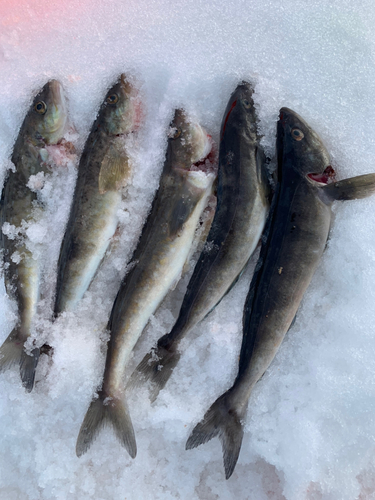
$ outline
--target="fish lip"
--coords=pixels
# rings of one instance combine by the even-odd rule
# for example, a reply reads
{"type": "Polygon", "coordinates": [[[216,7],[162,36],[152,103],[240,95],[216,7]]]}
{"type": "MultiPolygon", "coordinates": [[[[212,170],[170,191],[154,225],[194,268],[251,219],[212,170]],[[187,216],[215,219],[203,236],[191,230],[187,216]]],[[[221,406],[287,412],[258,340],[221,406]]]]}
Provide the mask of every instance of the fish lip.
{"type": "Polygon", "coordinates": [[[176,108],[174,111],[173,119],[172,119],[171,123],[178,122],[179,120],[183,121],[187,121],[188,119],[188,115],[184,108],[176,108]]]}
{"type": "Polygon", "coordinates": [[[126,73],[121,73],[118,79],[117,84],[118,85],[120,85],[123,92],[129,99],[138,97],[138,89],[137,80],[130,75],[126,73]]]}
{"type": "Polygon", "coordinates": [[[243,90],[248,91],[252,93],[254,92],[254,86],[252,82],[244,80],[242,80],[242,82],[237,85],[235,92],[238,90],[243,90]]]}
{"type": "Polygon", "coordinates": [[[215,150],[214,143],[211,136],[203,129],[206,134],[207,138],[206,146],[203,157],[195,162],[191,166],[188,170],[190,172],[199,171],[204,173],[207,175],[212,174],[216,174],[216,155],[215,150]]]}
{"type": "MultiPolygon", "coordinates": [[[[191,138],[192,141],[191,148],[197,140],[201,141],[201,146],[199,153],[192,158],[190,165],[186,164],[179,159],[175,158],[174,167],[187,172],[196,170],[208,171],[212,171],[211,164],[215,163],[214,159],[215,155],[213,149],[214,143],[210,134],[200,125],[198,121],[188,114],[184,108],[176,108],[174,112],[174,117],[169,126],[175,129],[181,129],[183,133],[186,130],[190,129],[190,133],[201,136],[198,138],[191,138]]],[[[169,140],[173,140],[173,136],[169,136],[169,140]]]]}
{"type": "Polygon", "coordinates": [[[51,92],[52,96],[52,99],[55,104],[55,106],[61,106],[65,111],[67,106],[62,84],[58,80],[55,79],[49,80],[45,86],[49,88],[47,89],[51,92]]]}
{"type": "Polygon", "coordinates": [[[331,165],[327,165],[323,172],[319,173],[311,172],[312,173],[307,173],[305,177],[311,183],[316,186],[325,186],[332,183],[336,182],[336,173],[334,169],[333,169],[331,165]]]}
{"type": "Polygon", "coordinates": [[[283,157],[284,148],[285,130],[285,125],[282,121],[282,118],[280,118],[277,123],[276,145],[276,149],[278,161],[279,166],[280,165],[283,157]]]}
{"type": "Polygon", "coordinates": [[[293,117],[294,121],[296,119],[301,120],[301,117],[295,112],[289,108],[285,107],[282,107],[279,111],[279,123],[283,126],[284,130],[289,120],[289,118],[293,117]]]}
{"type": "Polygon", "coordinates": [[[55,94],[57,98],[61,99],[62,95],[61,93],[62,89],[62,83],[55,79],[51,79],[47,84],[54,95],[55,97],[55,94]]]}
{"type": "Polygon", "coordinates": [[[213,140],[211,135],[207,133],[205,129],[201,127],[205,135],[205,148],[202,154],[202,156],[189,166],[182,164],[176,164],[173,168],[183,174],[187,175],[193,172],[201,172],[207,175],[212,174],[216,174],[216,157],[215,144],[213,140]]]}
{"type": "Polygon", "coordinates": [[[325,183],[317,181],[316,181],[310,178],[308,174],[305,177],[309,183],[316,187],[323,187],[327,185],[329,183],[325,183]]]}
{"type": "Polygon", "coordinates": [[[258,117],[255,109],[253,97],[254,91],[254,86],[251,82],[243,80],[243,81],[239,83],[231,95],[227,104],[222,121],[220,137],[221,142],[224,138],[228,123],[235,113],[234,123],[251,122],[253,125],[253,133],[257,134],[257,129],[258,117]]]}
{"type": "Polygon", "coordinates": [[[244,94],[253,101],[254,87],[254,86],[251,82],[243,80],[243,81],[239,83],[233,92],[227,105],[227,107],[233,103],[234,101],[245,97],[243,94],[244,94]]]}

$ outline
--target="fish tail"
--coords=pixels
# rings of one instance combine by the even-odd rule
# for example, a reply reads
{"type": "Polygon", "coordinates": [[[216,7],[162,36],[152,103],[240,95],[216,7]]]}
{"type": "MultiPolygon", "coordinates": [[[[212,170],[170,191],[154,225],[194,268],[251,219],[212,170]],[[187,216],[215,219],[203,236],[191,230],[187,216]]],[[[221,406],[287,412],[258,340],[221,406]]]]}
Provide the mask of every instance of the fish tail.
{"type": "Polygon", "coordinates": [[[132,423],[125,403],[118,398],[111,397],[107,397],[101,391],[98,398],[92,401],[81,426],[76,445],[76,453],[78,457],[84,454],[89,448],[98,435],[100,431],[105,425],[112,424],[115,433],[120,442],[126,449],[131,457],[135,458],[137,451],[135,436],[132,423]]]}
{"type": "Polygon", "coordinates": [[[206,413],[202,421],[196,425],[189,437],[186,444],[186,450],[194,448],[209,441],[214,437],[218,436],[222,444],[224,466],[226,479],[229,479],[233,472],[240,452],[243,436],[243,430],[241,422],[244,416],[237,411],[233,406],[229,404],[229,390],[225,394],[218,398],[206,413]]]}
{"type": "Polygon", "coordinates": [[[29,355],[22,349],[20,361],[20,372],[22,383],[27,392],[31,392],[33,388],[34,384],[35,374],[40,354],[40,348],[34,348],[29,355]]]}
{"type": "Polygon", "coordinates": [[[130,386],[138,386],[141,380],[151,381],[150,394],[150,398],[151,402],[154,402],[160,391],[164,388],[180,358],[180,354],[178,351],[170,350],[160,346],[158,346],[147,354],[139,364],[133,373],[129,382],[130,386]]]}
{"type": "Polygon", "coordinates": [[[16,364],[19,364],[20,368],[20,374],[23,386],[29,393],[33,388],[35,376],[35,371],[39,360],[40,348],[34,348],[30,354],[27,354],[24,349],[24,341],[21,340],[17,331],[12,331],[0,348],[0,372],[4,371],[16,364]]]}
{"type": "Polygon", "coordinates": [[[0,373],[10,368],[16,364],[20,364],[22,354],[23,350],[23,342],[20,341],[16,333],[18,332],[12,331],[0,348],[0,373]]]}

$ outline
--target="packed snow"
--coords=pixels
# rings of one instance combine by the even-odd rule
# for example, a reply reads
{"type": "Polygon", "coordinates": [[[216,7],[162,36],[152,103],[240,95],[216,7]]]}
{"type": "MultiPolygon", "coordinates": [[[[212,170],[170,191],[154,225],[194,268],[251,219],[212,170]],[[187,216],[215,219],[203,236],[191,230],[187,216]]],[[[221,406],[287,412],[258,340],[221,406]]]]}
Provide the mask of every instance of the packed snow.
{"type": "MultiPolygon", "coordinates": [[[[61,80],[69,102],[70,138],[81,151],[104,94],[122,72],[132,75],[138,82],[145,118],[133,147],[134,175],[119,214],[121,227],[103,264],[78,309],[51,322],[51,306],[58,254],[73,192],[76,163],[72,158],[48,176],[29,180],[42,192],[48,206],[47,216],[25,230],[34,251],[46,252],[45,298],[40,306],[39,334],[54,347],[53,358],[41,356],[34,392],[26,394],[16,368],[0,375],[0,499],[8,500],[94,499],[99,500],[243,499],[260,500],[375,500],[375,198],[334,204],[335,217],[327,250],[300,307],[296,322],[286,337],[272,365],[256,387],[249,404],[241,453],[233,477],[225,481],[220,440],[216,439],[192,451],[185,451],[186,438],[212,402],[231,385],[236,374],[241,338],[242,309],[254,265],[254,259],[232,292],[181,344],[183,355],[166,387],[151,406],[145,386],[128,395],[139,453],[133,461],[116,439],[111,427],[104,430],[84,457],[76,458],[75,444],[81,422],[103,372],[109,313],[155,192],[164,159],[168,124],[177,105],[196,116],[217,143],[222,116],[231,92],[243,78],[256,84],[255,100],[261,122],[264,146],[274,168],[277,110],[286,105],[300,114],[321,136],[330,154],[339,179],[375,171],[375,6],[372,0],[285,0],[177,1],[165,0],[65,0],[20,0],[0,4],[0,183],[10,165],[11,152],[21,124],[34,95],[51,77],[61,80]]],[[[187,273],[157,311],[136,349],[129,374],[156,340],[172,327],[189,278],[187,273]]],[[[0,318],[0,342],[7,338],[17,319],[17,304],[8,297],[1,283],[0,318]]]]}

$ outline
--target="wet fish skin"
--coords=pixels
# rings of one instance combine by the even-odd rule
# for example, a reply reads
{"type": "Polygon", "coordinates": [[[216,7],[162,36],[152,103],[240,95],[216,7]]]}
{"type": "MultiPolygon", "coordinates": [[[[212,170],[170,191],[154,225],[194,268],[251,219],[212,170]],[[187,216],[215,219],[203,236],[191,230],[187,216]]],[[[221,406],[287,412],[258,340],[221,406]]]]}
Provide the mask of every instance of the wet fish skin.
{"type": "Polygon", "coordinates": [[[281,108],[277,129],[278,172],[280,181],[266,227],[266,241],[263,245],[244,308],[243,321],[243,334],[238,373],[233,386],[215,401],[202,420],[193,430],[186,444],[186,449],[191,449],[218,435],[222,443],[226,479],[230,477],[236,465],[241,446],[243,434],[242,423],[245,418],[249,399],[254,386],[270,365],[297,312],[299,305],[323,254],[328,237],[332,218],[331,206],[334,200],[363,198],[375,193],[375,173],[328,184],[331,169],[328,152],[318,136],[300,116],[288,108],[281,108]]]}
{"type": "Polygon", "coordinates": [[[169,137],[166,159],[161,177],[160,184],[132,260],[135,265],[124,279],[113,306],[108,325],[110,334],[103,382],[98,394],[98,398],[93,400],[83,421],[77,441],[76,450],[77,456],[81,456],[88,449],[103,425],[111,423],[120,442],[127,450],[133,459],[136,454],[136,443],[132,424],[124,397],[124,373],[134,347],[148,322],[150,317],[156,310],[167,293],[180,276],[194,238],[195,229],[211,192],[214,175],[191,169],[192,165],[208,155],[211,145],[206,133],[195,123],[189,119],[183,110],[176,110],[169,137]]]}
{"type": "Polygon", "coordinates": [[[117,213],[122,199],[122,188],[129,182],[131,175],[131,167],[126,147],[126,137],[138,128],[139,108],[135,87],[122,74],[118,81],[107,93],[93,125],[80,160],[76,185],[70,215],[59,256],[54,312],[56,316],[63,311],[73,310],[90,285],[103,258],[118,225],[117,213]]]}
{"type": "MultiPolygon", "coordinates": [[[[24,345],[30,335],[40,296],[40,286],[42,267],[41,259],[36,259],[27,247],[26,243],[21,243],[18,238],[13,239],[4,233],[4,223],[19,227],[23,221],[33,222],[33,212],[38,201],[37,194],[27,186],[30,176],[41,172],[48,173],[45,161],[48,156],[46,146],[59,143],[63,138],[67,123],[67,106],[62,87],[58,81],[50,80],[35,98],[24,120],[13,149],[12,158],[15,169],[8,172],[4,185],[0,205],[0,245],[4,252],[5,283],[8,295],[16,297],[20,317],[16,326],[0,348],[0,372],[19,362],[22,383],[28,392],[32,391],[40,350],[35,347],[30,354],[24,350],[24,345]],[[21,257],[19,262],[12,256],[16,251],[21,257]]],[[[39,203],[39,209],[43,208],[39,203]]]]}
{"type": "Polygon", "coordinates": [[[187,288],[178,318],[171,332],[159,339],[156,349],[145,356],[133,376],[132,384],[138,383],[142,377],[153,382],[151,389],[151,400],[155,399],[160,390],[164,387],[179,359],[178,345],[188,332],[212,311],[237,280],[257,245],[264,227],[269,207],[270,190],[265,167],[264,154],[260,144],[260,137],[257,125],[258,120],[252,96],[253,88],[248,82],[242,82],[231,95],[225,111],[221,129],[218,180],[218,200],[217,207],[205,248],[201,254],[187,288]]]}

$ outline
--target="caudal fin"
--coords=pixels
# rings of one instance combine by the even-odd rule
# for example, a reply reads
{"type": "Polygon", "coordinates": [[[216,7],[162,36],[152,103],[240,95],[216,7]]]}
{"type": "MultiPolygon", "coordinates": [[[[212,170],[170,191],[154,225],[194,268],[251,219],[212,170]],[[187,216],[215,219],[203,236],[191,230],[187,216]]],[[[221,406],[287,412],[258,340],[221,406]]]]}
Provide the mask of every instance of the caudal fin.
{"type": "Polygon", "coordinates": [[[223,457],[226,479],[229,479],[233,472],[237,462],[241,447],[243,436],[243,430],[241,420],[245,415],[239,415],[237,411],[229,404],[227,392],[215,401],[215,402],[206,413],[202,421],[196,425],[186,443],[186,450],[194,448],[209,441],[214,437],[218,436],[222,443],[223,457]]]}
{"type": "Polygon", "coordinates": [[[0,372],[4,371],[16,364],[19,364],[20,368],[20,374],[23,385],[28,392],[31,392],[33,388],[36,368],[38,363],[40,352],[40,348],[34,348],[29,355],[24,349],[24,342],[20,340],[17,332],[13,331],[4,342],[0,349],[0,372]]]}
{"type": "Polygon", "coordinates": [[[39,360],[40,352],[40,348],[34,348],[29,355],[23,349],[22,352],[20,362],[20,374],[23,385],[27,392],[31,392],[33,388],[34,384],[35,374],[37,365],[39,360]]]}
{"type": "Polygon", "coordinates": [[[160,391],[164,388],[180,358],[180,353],[177,351],[170,351],[162,347],[157,347],[145,356],[133,373],[129,382],[130,387],[138,386],[141,381],[151,381],[150,394],[150,398],[151,402],[154,402],[160,391]]]}
{"type": "Polygon", "coordinates": [[[78,457],[84,454],[90,447],[92,443],[96,438],[100,431],[105,425],[112,424],[115,433],[121,444],[125,447],[132,458],[135,458],[137,451],[135,436],[131,420],[128,411],[124,402],[117,398],[109,397],[105,397],[104,393],[99,393],[99,398],[92,401],[86,414],[77,439],[76,449],[76,453],[78,457]]]}

